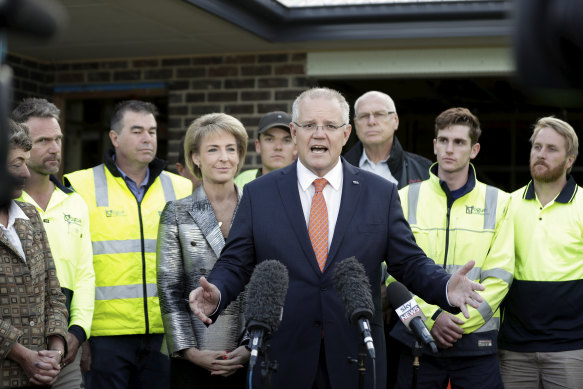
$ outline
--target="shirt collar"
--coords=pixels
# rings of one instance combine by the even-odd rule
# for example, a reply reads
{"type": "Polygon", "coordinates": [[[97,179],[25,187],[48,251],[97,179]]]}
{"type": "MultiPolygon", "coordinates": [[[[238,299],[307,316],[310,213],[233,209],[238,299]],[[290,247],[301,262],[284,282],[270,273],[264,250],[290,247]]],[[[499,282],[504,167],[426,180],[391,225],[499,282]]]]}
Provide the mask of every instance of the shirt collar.
{"type": "MultiPolygon", "coordinates": [[[[319,177],[317,176],[302,164],[298,157],[297,164],[297,170],[298,180],[301,187],[303,191],[306,191],[313,181],[319,177]]],[[[327,180],[329,185],[335,190],[338,191],[342,184],[342,179],[343,175],[342,164],[338,158],[338,161],[334,167],[323,177],[327,180]]]]}
{"type": "Polygon", "coordinates": [[[15,223],[15,219],[20,219],[29,220],[29,219],[22,209],[18,206],[14,200],[11,200],[10,205],[10,207],[8,211],[8,221],[7,226],[5,226],[6,229],[10,229],[14,224],[15,223]]]}
{"type": "Polygon", "coordinates": [[[74,191],[70,188],[65,187],[59,180],[57,177],[51,174],[49,177],[50,180],[58,189],[67,194],[73,193],[74,191]]]}
{"type": "MultiPolygon", "coordinates": [[[[568,203],[573,200],[578,189],[578,186],[574,178],[570,175],[568,175],[566,184],[561,191],[554,201],[561,203],[568,203]]],[[[532,200],[536,198],[535,187],[534,189],[533,179],[528,184],[523,195],[523,199],[528,200],[532,200]]]]}
{"type": "MultiPolygon", "coordinates": [[[[138,183],[135,184],[139,186],[137,187],[142,187],[146,186],[149,181],[150,171],[149,167],[148,166],[146,173],[146,175],[142,183],[138,184],[138,183]]],[[[116,163],[116,166],[118,170],[122,176],[125,181],[129,181],[134,182],[134,180],[129,177],[116,163]]]]}
{"type": "MultiPolygon", "coordinates": [[[[366,153],[366,151],[363,146],[363,149],[361,157],[359,163],[359,167],[361,167],[367,163],[371,165],[371,166],[375,166],[376,164],[369,159],[366,153]]],[[[380,161],[386,164],[390,157],[390,153],[389,155],[384,161],[380,161]]]]}

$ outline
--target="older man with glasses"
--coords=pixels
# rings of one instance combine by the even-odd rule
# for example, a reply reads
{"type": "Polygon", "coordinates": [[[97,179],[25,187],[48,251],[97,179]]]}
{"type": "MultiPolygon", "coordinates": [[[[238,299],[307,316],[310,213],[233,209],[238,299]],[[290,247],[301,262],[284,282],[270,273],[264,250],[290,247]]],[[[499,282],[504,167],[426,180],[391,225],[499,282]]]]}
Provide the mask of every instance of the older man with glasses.
{"type": "MultiPolygon", "coordinates": [[[[357,136],[359,140],[344,156],[347,162],[362,169],[375,173],[393,183],[400,189],[412,183],[429,179],[429,168],[432,163],[429,159],[416,154],[404,151],[395,134],[399,125],[399,119],[394,102],[391,97],[384,93],[376,91],[368,91],[358,98],[354,105],[354,122],[357,136]]],[[[385,326],[388,367],[389,374],[387,388],[392,389],[398,367],[398,363],[401,345],[388,335],[397,318],[392,309],[383,304],[385,312],[385,326]]],[[[383,271],[385,280],[387,274],[383,271]]]]}
{"type": "Polygon", "coordinates": [[[353,165],[377,174],[397,185],[399,189],[414,182],[418,182],[429,178],[429,168],[432,162],[424,157],[404,151],[395,134],[398,128],[399,120],[395,105],[391,97],[384,93],[376,91],[369,91],[358,98],[354,105],[355,114],[354,119],[355,128],[359,140],[344,156],[347,161],[353,165]]]}

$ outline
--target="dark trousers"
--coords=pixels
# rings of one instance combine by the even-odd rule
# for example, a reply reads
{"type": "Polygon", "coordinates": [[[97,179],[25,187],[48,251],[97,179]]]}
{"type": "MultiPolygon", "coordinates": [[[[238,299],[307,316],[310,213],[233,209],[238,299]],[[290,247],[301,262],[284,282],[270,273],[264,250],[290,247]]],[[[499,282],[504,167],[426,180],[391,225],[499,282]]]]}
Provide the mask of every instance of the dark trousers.
{"type": "Polygon", "coordinates": [[[90,341],[92,362],[88,385],[92,389],[124,389],[155,388],[165,389],[169,387],[169,375],[170,365],[168,357],[160,352],[163,339],[163,334],[153,335],[128,335],[92,337],[90,341]]]}
{"type": "Polygon", "coordinates": [[[391,312],[391,320],[389,324],[385,323],[384,328],[386,350],[387,368],[387,389],[394,389],[399,371],[399,364],[401,353],[408,349],[402,343],[390,336],[390,333],[396,323],[401,321],[392,308],[389,308],[391,312]]]}
{"type": "Polygon", "coordinates": [[[246,379],[248,370],[247,365],[231,375],[227,377],[221,376],[212,376],[209,371],[196,365],[185,359],[175,358],[171,358],[170,367],[170,389],[245,389],[246,385],[246,379]]]}
{"type": "MultiPolygon", "coordinates": [[[[491,354],[482,356],[476,356],[440,358],[424,355],[420,359],[417,389],[446,389],[450,379],[452,389],[503,389],[497,354],[491,354]]],[[[400,355],[399,372],[396,385],[397,389],[411,389],[413,374],[413,357],[410,349],[400,355]]]]}

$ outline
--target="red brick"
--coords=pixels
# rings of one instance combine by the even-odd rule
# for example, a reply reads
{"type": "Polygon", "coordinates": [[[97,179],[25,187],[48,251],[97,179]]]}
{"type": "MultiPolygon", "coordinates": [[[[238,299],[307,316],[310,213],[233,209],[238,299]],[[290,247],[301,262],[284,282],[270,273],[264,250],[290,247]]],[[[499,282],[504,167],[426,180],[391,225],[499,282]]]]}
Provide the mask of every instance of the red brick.
{"type": "Polygon", "coordinates": [[[239,72],[238,71],[238,67],[232,66],[222,66],[218,67],[210,67],[208,70],[208,76],[211,77],[237,77],[239,72]]]}
{"type": "Polygon", "coordinates": [[[287,64],[285,65],[280,65],[275,67],[274,72],[275,75],[301,75],[305,74],[305,70],[303,65],[287,64]]]}

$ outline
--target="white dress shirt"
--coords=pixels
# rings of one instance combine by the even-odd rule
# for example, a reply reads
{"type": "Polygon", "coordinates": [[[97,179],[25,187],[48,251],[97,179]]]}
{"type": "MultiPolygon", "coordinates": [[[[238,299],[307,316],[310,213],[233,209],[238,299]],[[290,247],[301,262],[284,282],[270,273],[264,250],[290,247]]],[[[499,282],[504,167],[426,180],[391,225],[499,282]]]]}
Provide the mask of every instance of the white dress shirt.
{"type": "Polygon", "coordinates": [[[398,185],[398,181],[392,174],[390,170],[387,162],[390,156],[386,159],[375,164],[368,157],[364,148],[362,155],[359,161],[359,167],[362,169],[376,174],[397,185],[398,185]]]}
{"type": "Polygon", "coordinates": [[[24,212],[16,203],[13,199],[10,203],[10,207],[8,211],[8,222],[6,227],[0,223],[0,228],[11,244],[16,249],[26,263],[26,258],[23,249],[22,244],[14,226],[15,219],[20,219],[29,220],[29,219],[24,212]]]}
{"type": "Polygon", "coordinates": [[[342,164],[339,159],[335,166],[323,177],[319,177],[305,167],[298,158],[297,169],[299,197],[300,198],[307,229],[309,226],[309,218],[312,201],[315,191],[313,181],[318,178],[325,178],[329,183],[323,188],[323,194],[326,204],[328,216],[328,248],[329,250],[333,235],[339,212],[342,194],[343,173],[342,164]]]}

